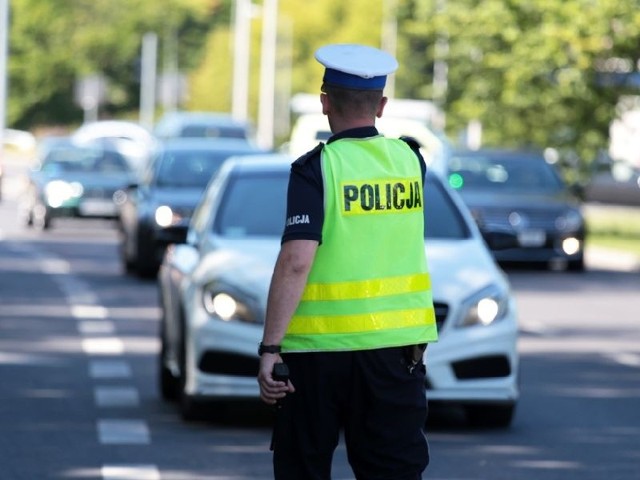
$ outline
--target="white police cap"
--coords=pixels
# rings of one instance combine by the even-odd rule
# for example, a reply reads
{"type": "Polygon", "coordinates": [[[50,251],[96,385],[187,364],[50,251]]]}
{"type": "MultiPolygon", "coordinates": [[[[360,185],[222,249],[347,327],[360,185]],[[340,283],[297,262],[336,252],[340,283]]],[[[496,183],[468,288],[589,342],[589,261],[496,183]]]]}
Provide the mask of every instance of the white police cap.
{"type": "Polygon", "coordinates": [[[315,53],[316,60],[325,66],[324,83],[345,88],[367,90],[383,89],[386,83],[386,77],[397,70],[398,64],[395,58],[388,53],[373,47],[356,44],[334,44],[321,47],[315,53]]]}

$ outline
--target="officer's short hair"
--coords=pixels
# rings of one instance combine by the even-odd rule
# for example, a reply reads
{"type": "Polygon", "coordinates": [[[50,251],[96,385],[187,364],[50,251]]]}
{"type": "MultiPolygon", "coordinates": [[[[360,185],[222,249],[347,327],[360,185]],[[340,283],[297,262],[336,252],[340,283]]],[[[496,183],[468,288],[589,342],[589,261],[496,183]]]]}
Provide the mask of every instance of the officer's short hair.
{"type": "Polygon", "coordinates": [[[383,90],[359,90],[340,87],[323,83],[321,91],[328,95],[332,106],[340,116],[355,114],[375,116],[380,102],[383,96],[383,90]]]}

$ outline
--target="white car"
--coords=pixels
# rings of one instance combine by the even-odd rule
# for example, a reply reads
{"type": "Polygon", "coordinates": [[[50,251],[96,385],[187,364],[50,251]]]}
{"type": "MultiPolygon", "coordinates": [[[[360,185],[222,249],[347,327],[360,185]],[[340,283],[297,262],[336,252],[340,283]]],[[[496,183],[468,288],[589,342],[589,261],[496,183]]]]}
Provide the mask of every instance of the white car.
{"type": "MultiPolygon", "coordinates": [[[[184,419],[192,418],[205,400],[257,399],[259,395],[257,380],[258,362],[257,347],[262,334],[268,288],[279,247],[285,216],[287,184],[292,158],[283,155],[269,154],[228,159],[209,185],[192,219],[186,243],[169,247],[158,276],[162,304],[160,371],[160,390],[165,399],[178,399],[184,419]]],[[[426,234],[425,245],[431,273],[433,294],[440,337],[427,351],[427,397],[432,402],[447,402],[463,405],[472,423],[506,427],[511,423],[518,396],[517,310],[506,275],[496,264],[470,214],[458,196],[435,175],[430,173],[426,177],[425,200],[426,234]]],[[[489,232],[486,241],[509,244],[509,236],[489,232]]]]}

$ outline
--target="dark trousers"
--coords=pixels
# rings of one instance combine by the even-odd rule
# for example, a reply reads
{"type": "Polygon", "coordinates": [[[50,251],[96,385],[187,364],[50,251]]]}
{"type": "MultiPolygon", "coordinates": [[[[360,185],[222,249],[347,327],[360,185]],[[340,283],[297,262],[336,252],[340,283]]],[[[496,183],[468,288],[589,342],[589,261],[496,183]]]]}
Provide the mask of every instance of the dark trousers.
{"type": "Polygon", "coordinates": [[[424,431],[427,414],[427,402],[425,394],[425,369],[422,363],[409,373],[403,347],[347,352],[292,353],[282,356],[289,367],[291,380],[297,391],[287,396],[278,412],[274,429],[274,471],[276,480],[330,480],[333,454],[339,442],[340,432],[343,428],[348,459],[357,480],[418,480],[429,463],[429,450],[424,431]]]}

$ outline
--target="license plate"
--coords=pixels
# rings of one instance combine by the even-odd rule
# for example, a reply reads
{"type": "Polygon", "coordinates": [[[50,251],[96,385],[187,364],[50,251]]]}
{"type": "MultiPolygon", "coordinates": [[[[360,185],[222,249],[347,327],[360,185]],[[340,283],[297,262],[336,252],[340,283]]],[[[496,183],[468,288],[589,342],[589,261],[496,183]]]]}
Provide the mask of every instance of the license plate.
{"type": "Polygon", "coordinates": [[[539,247],[544,245],[546,240],[546,233],[542,230],[526,230],[518,233],[518,238],[519,244],[523,247],[539,247]]]}
{"type": "Polygon", "coordinates": [[[79,204],[79,213],[84,216],[115,216],[117,212],[115,204],[112,200],[100,199],[86,199],[79,204]]]}

